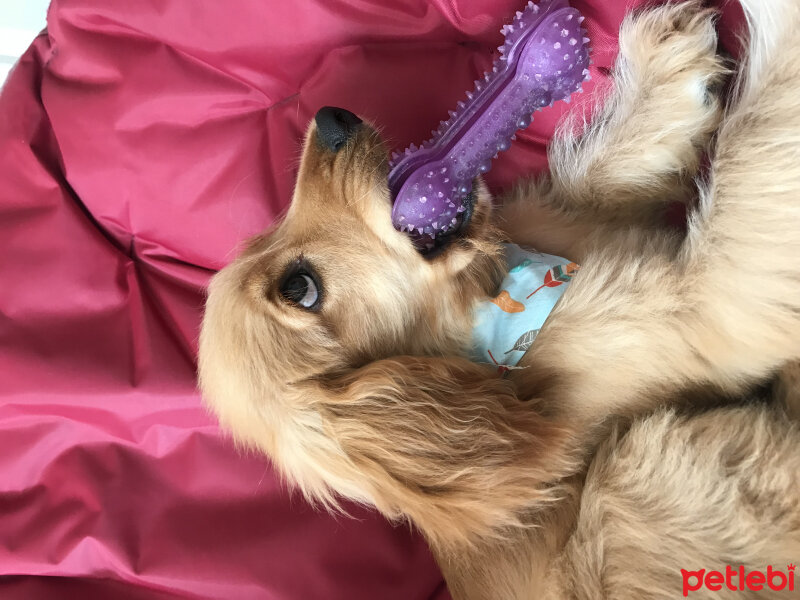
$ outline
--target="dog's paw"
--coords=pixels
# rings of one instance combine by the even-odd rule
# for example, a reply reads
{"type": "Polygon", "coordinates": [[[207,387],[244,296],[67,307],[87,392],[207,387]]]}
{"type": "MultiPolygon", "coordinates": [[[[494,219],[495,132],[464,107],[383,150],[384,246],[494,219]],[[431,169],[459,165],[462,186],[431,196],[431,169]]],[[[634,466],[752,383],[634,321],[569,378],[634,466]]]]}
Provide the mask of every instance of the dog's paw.
{"type": "Polygon", "coordinates": [[[615,77],[618,85],[626,86],[631,103],[649,102],[659,104],[663,110],[662,119],[673,126],[681,126],[697,144],[703,144],[719,124],[722,110],[720,95],[722,84],[729,71],[724,61],[717,53],[717,36],[715,28],[716,11],[704,8],[699,0],[691,0],[683,3],[672,3],[635,14],[625,19],[620,32],[620,54],[616,67],[615,77]]]}

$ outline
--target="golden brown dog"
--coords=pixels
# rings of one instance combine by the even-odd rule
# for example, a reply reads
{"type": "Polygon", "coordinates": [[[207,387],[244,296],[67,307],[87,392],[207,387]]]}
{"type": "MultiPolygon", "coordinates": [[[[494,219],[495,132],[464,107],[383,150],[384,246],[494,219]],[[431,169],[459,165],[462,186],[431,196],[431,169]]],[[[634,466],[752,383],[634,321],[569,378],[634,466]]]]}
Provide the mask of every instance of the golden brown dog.
{"type": "Polygon", "coordinates": [[[690,412],[692,399],[748,397],[751,387],[786,367],[779,396],[793,402],[795,390],[788,363],[800,358],[800,67],[800,3],[795,0],[743,0],[751,28],[748,53],[731,106],[724,112],[714,92],[726,73],[716,51],[713,15],[694,1],[657,8],[625,21],[614,90],[581,136],[568,125],[550,148],[551,176],[519,186],[493,216],[486,188],[479,185],[473,215],[434,257],[421,255],[408,236],[391,227],[386,148],[372,126],[354,126],[342,148],[325,147],[312,123],[290,211],[279,225],[256,239],[212,281],[200,343],[200,380],[205,400],[240,443],[267,453],[281,472],[311,500],[336,509],[340,497],[371,504],[389,518],[407,518],[429,538],[455,598],[674,598],[685,591],[695,598],[791,597],[770,588],[715,591],[680,572],[744,566],[748,569],[783,568],[800,558],[800,433],[782,408],[756,403],[690,412]],[[492,295],[505,271],[499,243],[505,238],[580,261],[582,268],[517,369],[506,378],[466,358],[473,304],[492,295]],[[712,168],[685,236],[659,228],[665,203],[688,195],[697,174],[701,154],[715,131],[712,168]]]}

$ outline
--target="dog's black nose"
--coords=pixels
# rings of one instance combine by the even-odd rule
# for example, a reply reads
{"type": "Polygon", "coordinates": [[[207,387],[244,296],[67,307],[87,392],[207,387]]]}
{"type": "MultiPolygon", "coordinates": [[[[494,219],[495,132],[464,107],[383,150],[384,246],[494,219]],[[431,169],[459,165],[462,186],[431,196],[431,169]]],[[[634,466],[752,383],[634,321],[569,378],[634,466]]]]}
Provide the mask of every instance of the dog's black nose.
{"type": "Polygon", "coordinates": [[[356,131],[362,122],[356,115],[342,108],[330,107],[324,107],[318,111],[315,117],[319,139],[326,147],[335,152],[339,150],[356,131]]]}

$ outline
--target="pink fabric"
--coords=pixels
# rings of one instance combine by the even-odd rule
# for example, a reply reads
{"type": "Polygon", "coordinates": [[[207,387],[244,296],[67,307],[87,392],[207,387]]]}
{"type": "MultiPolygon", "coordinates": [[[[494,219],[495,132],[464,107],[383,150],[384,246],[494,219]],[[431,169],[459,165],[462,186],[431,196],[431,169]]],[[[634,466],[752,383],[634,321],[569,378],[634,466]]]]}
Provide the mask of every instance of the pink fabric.
{"type": "MultiPolygon", "coordinates": [[[[423,139],[490,61],[489,52],[500,43],[499,26],[523,4],[522,0],[234,0],[227,2],[54,0],[47,33],[39,37],[12,74],[0,97],[0,577],[0,596],[5,600],[185,598],[305,600],[444,599],[449,597],[424,542],[404,526],[393,527],[367,509],[352,508],[357,519],[335,518],[312,510],[281,487],[265,459],[239,455],[202,408],[195,387],[195,353],[205,285],[210,275],[230,260],[239,241],[267,226],[287,206],[304,128],[316,109],[324,104],[341,105],[376,121],[398,145],[423,139]]],[[[495,190],[544,165],[544,145],[564,104],[541,114],[489,174],[495,190]]],[[[594,48],[594,81],[602,83],[616,52],[616,29],[630,0],[573,0],[586,16],[594,48]]]]}

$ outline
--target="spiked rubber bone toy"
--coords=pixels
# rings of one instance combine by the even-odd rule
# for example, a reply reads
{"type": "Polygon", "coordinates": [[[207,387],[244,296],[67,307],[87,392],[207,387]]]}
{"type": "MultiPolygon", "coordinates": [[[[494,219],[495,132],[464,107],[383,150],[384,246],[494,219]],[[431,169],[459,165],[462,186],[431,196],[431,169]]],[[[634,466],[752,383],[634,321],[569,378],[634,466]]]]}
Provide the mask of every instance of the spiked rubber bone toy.
{"type": "Polygon", "coordinates": [[[467,93],[467,103],[459,102],[457,110],[433,134],[433,138],[418,148],[413,144],[401,154],[394,155],[390,164],[389,186],[394,198],[392,221],[397,229],[432,238],[449,233],[458,227],[459,215],[468,210],[473,178],[490,170],[492,160],[500,152],[508,149],[518,130],[528,127],[533,112],[560,100],[568,100],[573,91],[582,91],[581,83],[589,78],[589,41],[580,25],[584,18],[564,0],[541,0],[537,5],[530,1],[524,11],[517,12],[514,21],[501,29],[506,38],[491,72],[475,82],[475,90],[467,93]]]}

